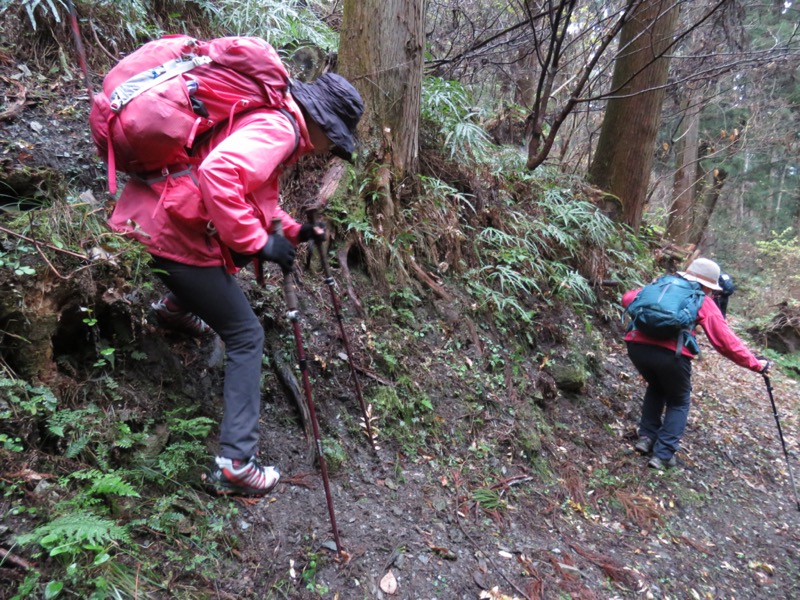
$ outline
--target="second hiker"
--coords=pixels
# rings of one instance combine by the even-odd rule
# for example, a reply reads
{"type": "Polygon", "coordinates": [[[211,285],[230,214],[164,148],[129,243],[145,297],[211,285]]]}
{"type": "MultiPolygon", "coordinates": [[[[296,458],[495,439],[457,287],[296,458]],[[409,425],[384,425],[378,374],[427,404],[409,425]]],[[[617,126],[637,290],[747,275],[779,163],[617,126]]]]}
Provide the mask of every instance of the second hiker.
{"type": "Polygon", "coordinates": [[[735,288],[732,278],[727,273],[721,273],[718,282],[720,290],[714,292],[713,297],[723,316],[723,317],[727,319],[727,310],[730,296],[734,294],[735,288]]]}
{"type": "MultiPolygon", "coordinates": [[[[638,430],[639,437],[634,447],[637,452],[647,455],[652,454],[647,466],[657,469],[676,466],[675,454],[678,450],[687,422],[690,407],[692,363],[696,342],[684,344],[676,354],[678,341],[674,339],[662,339],[647,335],[634,327],[628,331],[625,337],[629,358],[647,383],[638,430]]],[[[756,357],[732,331],[710,294],[721,289],[718,283],[721,268],[714,262],[705,258],[698,258],[683,272],[676,274],[699,287],[705,295],[702,299],[694,324],[701,327],[715,350],[738,365],[757,373],[767,372],[769,362],[756,357]]],[[[630,290],[622,296],[622,305],[627,308],[642,290],[630,290]]]]}

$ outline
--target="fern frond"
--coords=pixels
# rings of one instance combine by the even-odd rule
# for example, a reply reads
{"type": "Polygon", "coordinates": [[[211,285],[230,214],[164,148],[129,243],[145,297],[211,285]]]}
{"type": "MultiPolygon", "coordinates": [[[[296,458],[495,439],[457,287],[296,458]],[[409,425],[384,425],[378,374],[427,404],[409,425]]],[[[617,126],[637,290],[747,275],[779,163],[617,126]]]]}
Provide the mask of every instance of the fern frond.
{"type": "Polygon", "coordinates": [[[86,480],[90,482],[90,486],[86,493],[93,496],[100,495],[114,495],[124,497],[141,497],[133,486],[124,480],[120,474],[115,472],[106,473],[93,469],[91,470],[74,472],[71,476],[73,479],[86,480]]]}
{"type": "Polygon", "coordinates": [[[74,513],[59,517],[50,522],[38,527],[29,533],[17,537],[17,543],[22,545],[37,544],[49,552],[50,556],[67,553],[75,554],[87,545],[100,547],[127,542],[131,539],[126,527],[118,525],[112,521],[84,511],[79,511],[74,513]]]}

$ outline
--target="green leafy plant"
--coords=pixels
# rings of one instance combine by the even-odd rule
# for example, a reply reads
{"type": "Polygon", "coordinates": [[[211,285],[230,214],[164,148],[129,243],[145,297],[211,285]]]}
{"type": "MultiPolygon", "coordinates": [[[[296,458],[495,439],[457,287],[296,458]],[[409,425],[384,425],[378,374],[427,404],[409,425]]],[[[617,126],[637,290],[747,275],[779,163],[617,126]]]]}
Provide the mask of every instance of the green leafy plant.
{"type": "Polygon", "coordinates": [[[332,50],[338,47],[338,35],[317,17],[315,10],[320,5],[319,1],[303,2],[299,0],[222,0],[215,3],[214,19],[221,29],[230,31],[235,35],[255,35],[263,38],[278,49],[288,45],[296,45],[298,41],[311,44],[327,50],[332,50]]]}
{"type": "Polygon", "coordinates": [[[11,377],[0,371],[0,419],[4,420],[26,416],[33,417],[50,414],[56,408],[58,401],[53,392],[48,387],[32,385],[26,381],[11,377]]]}
{"type": "Polygon", "coordinates": [[[24,452],[24,447],[21,442],[22,442],[21,438],[17,437],[13,437],[6,434],[0,434],[0,445],[3,449],[8,450],[12,452],[24,452]]]}
{"type": "Polygon", "coordinates": [[[474,103],[468,90],[460,82],[434,77],[428,77],[423,80],[421,107],[421,112],[423,119],[433,124],[445,147],[449,149],[450,158],[469,161],[485,161],[495,149],[488,134],[478,123],[481,113],[474,108],[474,103]]]}
{"type": "Polygon", "coordinates": [[[472,499],[483,509],[489,512],[493,512],[503,510],[507,507],[507,502],[501,497],[499,492],[493,489],[483,487],[485,488],[479,488],[472,491],[472,499]]]}
{"type": "Polygon", "coordinates": [[[411,453],[416,452],[419,447],[423,446],[427,436],[436,431],[437,425],[434,415],[434,407],[429,397],[414,385],[413,381],[407,376],[403,375],[398,377],[398,383],[396,387],[381,386],[377,388],[368,402],[373,408],[375,414],[380,416],[382,422],[386,426],[382,430],[385,434],[396,439],[406,445],[406,450],[411,453]]]}
{"type": "Polygon", "coordinates": [[[48,429],[53,435],[64,439],[67,445],[64,454],[67,458],[74,459],[84,454],[86,459],[98,464],[98,457],[103,457],[107,455],[107,447],[101,447],[99,443],[105,438],[106,429],[103,424],[103,414],[96,405],[90,404],[84,408],[75,410],[69,409],[61,410],[54,413],[47,419],[48,429]],[[91,446],[92,442],[97,442],[91,446]]]}
{"type": "Polygon", "coordinates": [[[117,471],[109,472],[104,472],[94,469],[78,471],[68,476],[72,479],[81,481],[85,481],[89,484],[82,489],[82,494],[88,497],[94,498],[104,496],[135,497],[140,497],[138,491],[129,483],[123,479],[123,474],[117,471]]]}
{"type": "Polygon", "coordinates": [[[24,254],[30,253],[34,250],[28,246],[20,245],[12,252],[4,252],[0,251],[0,268],[6,268],[12,270],[16,276],[31,276],[36,274],[36,270],[33,267],[21,264],[21,260],[24,254]]]}
{"type": "Polygon", "coordinates": [[[59,7],[54,0],[19,0],[16,2],[9,2],[0,7],[0,14],[4,13],[15,4],[20,5],[24,8],[33,29],[37,30],[37,14],[41,14],[52,17],[57,23],[61,22],[59,7]]]}
{"type": "Polygon", "coordinates": [[[36,528],[29,533],[18,536],[17,543],[24,545],[38,545],[51,557],[63,555],[69,560],[73,560],[81,553],[88,552],[93,553],[95,562],[102,557],[107,546],[126,543],[130,540],[128,531],[126,527],[118,525],[112,520],[100,517],[87,511],[74,511],[69,514],[61,516],[36,528]]]}
{"type": "Polygon", "coordinates": [[[319,566],[323,559],[321,555],[314,553],[308,554],[306,565],[302,568],[301,577],[306,586],[306,589],[317,594],[322,595],[328,593],[328,587],[316,582],[316,579],[319,566]]]}
{"type": "Polygon", "coordinates": [[[205,440],[214,424],[214,421],[206,417],[182,417],[188,409],[177,409],[167,414],[167,428],[170,433],[171,441],[158,456],[157,460],[158,472],[158,477],[177,478],[193,473],[201,461],[206,458],[207,452],[205,445],[205,440]]]}

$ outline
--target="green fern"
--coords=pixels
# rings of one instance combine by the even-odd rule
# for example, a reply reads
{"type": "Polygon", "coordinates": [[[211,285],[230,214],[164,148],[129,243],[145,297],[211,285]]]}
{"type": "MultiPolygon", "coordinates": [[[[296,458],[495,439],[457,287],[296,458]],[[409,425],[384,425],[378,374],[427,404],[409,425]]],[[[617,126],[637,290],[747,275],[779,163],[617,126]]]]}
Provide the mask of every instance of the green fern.
{"type": "Polygon", "coordinates": [[[118,472],[105,473],[95,469],[75,472],[69,476],[74,479],[88,481],[90,486],[82,491],[89,496],[108,495],[113,495],[123,497],[141,497],[132,485],[125,481],[118,472]]]}
{"type": "Polygon", "coordinates": [[[205,458],[207,450],[203,442],[199,440],[188,440],[172,443],[167,446],[158,457],[158,467],[163,477],[170,479],[178,478],[185,475],[191,474],[198,465],[200,460],[205,458]]]}
{"type": "Polygon", "coordinates": [[[88,547],[92,549],[100,548],[113,544],[118,544],[128,542],[130,538],[126,527],[118,525],[109,519],[105,519],[84,511],[79,511],[71,514],[62,516],[33,530],[32,532],[18,536],[17,543],[24,545],[37,544],[47,551],[50,557],[65,554],[75,555],[88,547]]]}
{"type": "Polygon", "coordinates": [[[485,510],[490,512],[502,510],[508,507],[505,499],[504,501],[498,491],[488,488],[479,488],[472,491],[472,499],[477,503],[485,510]]]}
{"type": "Polygon", "coordinates": [[[69,459],[74,459],[78,458],[81,453],[85,450],[91,440],[87,437],[81,437],[71,442],[64,453],[64,456],[69,459]]]}
{"type": "Polygon", "coordinates": [[[215,423],[212,419],[205,417],[201,417],[183,418],[179,416],[183,411],[180,409],[167,413],[167,423],[170,433],[174,436],[187,436],[193,438],[206,438],[210,432],[215,423]]]}

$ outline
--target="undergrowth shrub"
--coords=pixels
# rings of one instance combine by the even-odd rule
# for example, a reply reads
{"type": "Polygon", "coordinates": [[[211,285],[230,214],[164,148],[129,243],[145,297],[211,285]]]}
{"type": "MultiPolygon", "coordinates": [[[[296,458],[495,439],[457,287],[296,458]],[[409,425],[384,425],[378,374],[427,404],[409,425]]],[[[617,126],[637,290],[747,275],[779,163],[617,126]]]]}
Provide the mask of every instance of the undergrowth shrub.
{"type": "Polygon", "coordinates": [[[468,89],[459,82],[435,77],[428,77],[423,80],[422,88],[421,109],[422,120],[432,128],[434,136],[442,146],[448,150],[450,158],[471,163],[488,159],[495,148],[488,134],[479,123],[481,111],[475,107],[474,101],[468,89]]]}
{"type": "Polygon", "coordinates": [[[230,32],[231,35],[253,35],[261,37],[277,48],[295,47],[299,44],[310,44],[329,52],[338,48],[338,35],[317,16],[323,9],[319,1],[285,0],[217,0],[214,4],[214,20],[219,29],[230,32]]]}
{"type": "MultiPolygon", "coordinates": [[[[188,571],[213,561],[235,543],[227,523],[235,513],[225,501],[199,506],[199,497],[189,484],[207,457],[205,442],[214,421],[197,415],[193,406],[170,411],[161,425],[132,411],[122,421],[110,402],[104,409],[87,398],[86,404],[60,407],[61,401],[52,390],[19,380],[6,368],[0,371],[0,461],[7,462],[35,456],[40,463],[38,469],[51,471],[31,495],[28,485],[35,473],[29,469],[18,470],[17,477],[0,479],[0,494],[7,500],[0,518],[25,512],[28,530],[16,530],[13,543],[39,560],[16,590],[15,598],[54,598],[60,594],[89,598],[129,597],[162,589],[161,565],[147,563],[134,540],[136,536],[157,531],[172,539],[189,537],[188,544],[204,550],[186,555],[176,552],[172,559],[188,571]],[[135,574],[131,569],[131,558],[141,565],[135,574]],[[161,438],[161,443],[152,444],[152,438],[161,438]]],[[[107,376],[85,392],[102,397],[107,376]]]]}
{"type": "Polygon", "coordinates": [[[530,325],[536,314],[535,308],[537,300],[550,304],[555,300],[562,301],[574,306],[588,305],[595,302],[596,297],[588,278],[578,270],[593,249],[615,245],[618,233],[614,224],[587,202],[574,198],[566,189],[548,189],[539,199],[536,206],[515,205],[507,210],[502,226],[488,227],[475,231],[473,245],[481,266],[465,273],[465,283],[480,307],[491,310],[502,323],[511,318],[530,325]]]}

